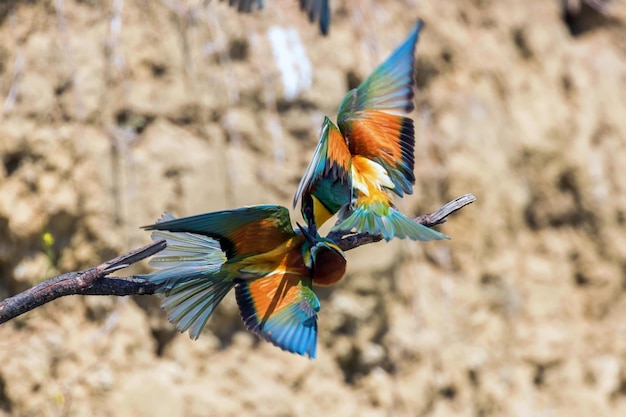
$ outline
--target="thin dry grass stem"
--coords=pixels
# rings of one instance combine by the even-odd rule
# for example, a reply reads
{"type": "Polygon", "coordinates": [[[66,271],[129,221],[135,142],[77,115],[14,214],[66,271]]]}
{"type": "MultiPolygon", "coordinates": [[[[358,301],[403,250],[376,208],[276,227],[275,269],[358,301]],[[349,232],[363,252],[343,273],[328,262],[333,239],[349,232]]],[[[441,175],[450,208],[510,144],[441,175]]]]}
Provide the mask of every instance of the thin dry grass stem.
{"type": "MultiPolygon", "coordinates": [[[[228,39],[215,13],[213,13],[208,8],[203,15],[203,19],[212,36],[213,42],[213,49],[217,54],[219,64],[225,69],[225,79],[223,84],[226,86],[227,96],[227,109],[233,109],[240,103],[240,91],[237,86],[239,85],[228,50],[228,39]]],[[[226,196],[228,201],[236,206],[236,195],[234,191],[237,187],[238,182],[237,161],[237,155],[241,150],[242,142],[242,138],[238,131],[234,127],[237,120],[233,120],[233,112],[227,111],[222,119],[222,124],[227,136],[228,142],[224,148],[227,151],[224,159],[227,174],[226,179],[227,179],[226,196]]]]}
{"type": "Polygon", "coordinates": [[[376,67],[381,60],[380,46],[378,36],[375,30],[374,19],[371,13],[372,8],[372,4],[363,4],[370,3],[369,0],[365,2],[353,0],[350,5],[351,14],[350,18],[362,49],[368,52],[368,67],[371,69],[376,67]]]}
{"type": "MultiPolygon", "coordinates": [[[[131,126],[122,126],[114,119],[117,115],[109,114],[105,123],[105,130],[109,139],[111,152],[112,197],[114,205],[114,223],[126,226],[125,220],[127,217],[125,200],[136,194],[138,187],[134,175],[128,171],[135,168],[135,162],[131,150],[132,146],[138,138],[137,131],[131,126]]],[[[128,99],[131,83],[128,71],[127,61],[121,46],[122,33],[124,28],[123,15],[125,0],[112,0],[108,28],[105,40],[105,74],[104,81],[106,85],[102,99],[102,107],[106,109],[109,101],[115,102],[112,107],[114,111],[125,108],[128,99]]],[[[133,237],[132,233],[125,226],[125,235],[133,237]]]]}
{"type": "Polygon", "coordinates": [[[129,150],[130,145],[137,139],[137,135],[135,131],[129,128],[124,128],[117,126],[111,126],[106,130],[110,141],[112,159],[111,160],[112,167],[111,171],[113,187],[114,215],[114,220],[116,224],[121,225],[124,223],[125,215],[125,206],[124,201],[128,193],[127,193],[134,183],[131,179],[127,184],[128,188],[124,186],[126,176],[126,170],[134,167],[134,161],[129,150]]]}
{"type": "Polygon", "coordinates": [[[122,16],[124,5],[124,0],[113,0],[109,24],[109,28],[105,44],[108,57],[108,64],[115,68],[119,74],[125,73],[126,67],[126,60],[124,56],[120,51],[120,42],[123,24],[122,16]]]}
{"type": "Polygon", "coordinates": [[[237,79],[228,50],[228,37],[223,30],[218,18],[217,15],[206,9],[202,16],[213,39],[214,49],[217,53],[219,62],[226,70],[226,78],[225,83],[227,90],[228,103],[229,107],[236,106],[240,100],[240,92],[237,86],[238,84],[237,79]]]}
{"type": "MultiPolygon", "coordinates": [[[[161,4],[183,21],[181,25],[181,31],[185,31],[189,22],[203,25],[209,31],[210,41],[204,42],[203,52],[205,56],[216,55],[219,64],[226,69],[224,79],[218,84],[226,89],[226,101],[225,108],[232,109],[239,103],[240,93],[237,87],[238,83],[232,67],[232,63],[228,51],[228,39],[223,30],[211,2],[202,1],[188,2],[173,0],[160,0],[161,4]]],[[[224,187],[225,199],[228,205],[236,205],[234,191],[237,181],[237,171],[235,165],[230,162],[238,159],[231,154],[239,149],[242,139],[234,127],[236,123],[226,111],[222,119],[222,125],[228,138],[228,144],[220,143],[219,150],[222,154],[223,171],[227,173],[224,187]]],[[[185,70],[188,77],[193,79],[195,75],[194,63],[191,59],[191,50],[185,33],[181,33],[183,49],[185,56],[185,70]]]]}
{"type": "Polygon", "coordinates": [[[68,67],[70,82],[74,104],[74,115],[78,121],[83,121],[85,118],[85,109],[78,90],[77,67],[74,55],[74,52],[71,46],[67,20],[65,14],[65,7],[64,0],[54,0],[54,4],[57,18],[57,26],[60,33],[60,37],[62,45],[63,54],[68,67]]]}
{"type": "Polygon", "coordinates": [[[4,103],[2,114],[3,115],[12,111],[19,96],[19,88],[23,69],[25,62],[25,58],[23,49],[17,35],[17,18],[14,4],[12,4],[9,10],[9,16],[8,16],[11,35],[16,49],[16,55],[14,63],[12,81],[10,89],[4,103]]]}
{"type": "Polygon", "coordinates": [[[200,20],[199,17],[202,12],[202,6],[199,2],[187,0],[186,1],[166,0],[161,0],[162,4],[178,17],[178,26],[185,71],[187,78],[193,80],[196,73],[196,69],[191,52],[191,47],[189,41],[189,30],[194,27],[196,23],[200,20]]]}
{"type": "MultiPolygon", "coordinates": [[[[263,84],[263,94],[265,109],[267,115],[266,122],[266,128],[271,139],[274,160],[276,164],[276,168],[280,169],[284,164],[286,153],[284,147],[284,130],[278,114],[276,97],[272,83],[272,74],[268,70],[268,66],[263,64],[264,59],[263,52],[267,50],[261,46],[261,37],[256,31],[250,31],[248,35],[248,40],[254,55],[252,60],[263,84]]],[[[272,178],[280,178],[280,175],[272,175],[272,178]]]]}

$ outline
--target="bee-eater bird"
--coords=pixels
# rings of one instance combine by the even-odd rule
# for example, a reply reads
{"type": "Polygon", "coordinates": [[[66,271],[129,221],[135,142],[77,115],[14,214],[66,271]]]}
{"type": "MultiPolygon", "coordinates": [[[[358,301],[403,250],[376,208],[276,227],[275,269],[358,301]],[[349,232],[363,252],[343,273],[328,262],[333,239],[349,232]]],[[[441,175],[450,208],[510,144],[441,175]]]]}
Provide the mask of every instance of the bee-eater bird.
{"type": "MultiPolygon", "coordinates": [[[[308,14],[310,22],[314,22],[319,20],[319,27],[323,35],[328,35],[331,17],[329,0],[299,0],[301,10],[308,14]]],[[[260,9],[264,7],[264,0],[229,0],[229,6],[235,6],[239,12],[251,12],[254,4],[260,9]]]]}
{"type": "Polygon", "coordinates": [[[167,248],[149,262],[157,270],[146,276],[150,282],[157,284],[157,292],[165,296],[161,306],[168,314],[168,319],[182,332],[189,330],[190,338],[197,339],[214,309],[230,290],[234,289],[243,322],[250,331],[284,350],[314,358],[316,353],[317,333],[317,313],[320,307],[319,301],[312,289],[312,285],[330,285],[341,279],[346,270],[346,260],[340,248],[332,241],[310,233],[306,228],[298,226],[299,230],[294,232],[287,207],[266,205],[203,214],[177,219],[167,212],[156,224],[144,227],[153,231],[153,240],[166,239],[167,248]]]}
{"type": "Polygon", "coordinates": [[[413,110],[415,50],[419,34],[423,25],[422,21],[418,21],[405,41],[370,75],[356,88],[348,92],[339,106],[338,127],[325,116],[320,133],[320,139],[294,197],[294,208],[300,201],[302,214],[312,232],[339,211],[340,220],[332,230],[352,230],[380,235],[387,241],[394,237],[425,241],[443,239],[448,237],[420,224],[405,216],[394,207],[390,192],[401,196],[413,193],[414,175],[414,130],[413,119],[404,115],[413,110]]]}

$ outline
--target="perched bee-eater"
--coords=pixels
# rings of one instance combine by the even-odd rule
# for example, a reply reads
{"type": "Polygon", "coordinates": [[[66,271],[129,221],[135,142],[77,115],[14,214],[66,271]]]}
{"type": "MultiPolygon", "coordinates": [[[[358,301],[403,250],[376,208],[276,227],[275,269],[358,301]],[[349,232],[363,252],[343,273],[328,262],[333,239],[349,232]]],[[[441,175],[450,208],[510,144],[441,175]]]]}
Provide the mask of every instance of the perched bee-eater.
{"type": "Polygon", "coordinates": [[[202,214],[178,219],[167,213],[155,224],[144,228],[155,231],[152,236],[154,240],[165,239],[168,243],[166,249],[153,258],[149,264],[158,270],[146,276],[148,280],[158,285],[157,292],[165,296],[161,307],[167,311],[169,320],[182,332],[189,330],[190,337],[196,340],[214,309],[229,291],[234,288],[242,319],[250,331],[284,350],[313,358],[316,354],[317,332],[317,313],[320,307],[319,301],[312,289],[312,285],[330,285],[341,279],[346,270],[346,260],[342,251],[333,241],[312,234],[303,226],[294,232],[287,207],[266,205],[202,214]]]}
{"type": "Polygon", "coordinates": [[[401,196],[413,193],[414,175],[414,129],[413,120],[405,115],[413,110],[415,51],[419,33],[424,23],[419,20],[408,37],[379,67],[356,88],[347,93],[339,106],[338,127],[326,117],[320,131],[320,139],[311,161],[302,178],[294,198],[294,207],[300,202],[301,210],[310,230],[314,231],[335,214],[339,212],[339,220],[332,230],[357,231],[380,235],[387,241],[394,237],[425,241],[448,238],[443,234],[422,225],[405,216],[394,207],[390,192],[401,196]]]}
{"type": "MultiPolygon", "coordinates": [[[[324,35],[328,35],[331,17],[329,0],[299,0],[300,8],[306,13],[307,13],[311,22],[319,21],[320,32],[324,35]]],[[[229,5],[237,7],[239,12],[251,12],[254,4],[260,9],[264,7],[264,0],[229,0],[229,5]]]]}

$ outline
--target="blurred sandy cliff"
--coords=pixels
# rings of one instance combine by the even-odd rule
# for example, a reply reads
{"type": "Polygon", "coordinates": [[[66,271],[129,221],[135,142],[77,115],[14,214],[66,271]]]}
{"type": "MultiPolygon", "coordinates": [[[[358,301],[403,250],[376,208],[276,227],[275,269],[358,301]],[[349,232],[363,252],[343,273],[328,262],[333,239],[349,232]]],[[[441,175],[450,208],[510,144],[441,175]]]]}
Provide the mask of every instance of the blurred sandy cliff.
{"type": "MultiPolygon", "coordinates": [[[[480,416],[626,416],[626,0],[570,2],[570,12],[564,16],[560,1],[331,0],[332,18],[329,36],[323,37],[292,0],[267,0],[263,11],[241,15],[224,2],[191,0],[33,0],[0,3],[0,299],[56,274],[92,266],[151,241],[140,226],[153,223],[165,210],[181,216],[254,204],[289,204],[315,146],[324,114],[334,118],[342,96],[366,77],[405,37],[418,16],[427,22],[417,47],[416,144],[416,193],[397,202],[403,213],[426,214],[459,195],[472,192],[479,200],[455,214],[439,229],[453,240],[427,243],[404,241],[368,245],[348,252],[348,275],[339,285],[318,291],[321,301],[318,358],[312,361],[286,353],[249,335],[241,323],[233,297],[226,298],[197,342],[175,332],[159,307],[158,297],[66,297],[0,326],[0,416],[480,416]]],[[[125,273],[147,272],[146,264],[125,273]]]]}

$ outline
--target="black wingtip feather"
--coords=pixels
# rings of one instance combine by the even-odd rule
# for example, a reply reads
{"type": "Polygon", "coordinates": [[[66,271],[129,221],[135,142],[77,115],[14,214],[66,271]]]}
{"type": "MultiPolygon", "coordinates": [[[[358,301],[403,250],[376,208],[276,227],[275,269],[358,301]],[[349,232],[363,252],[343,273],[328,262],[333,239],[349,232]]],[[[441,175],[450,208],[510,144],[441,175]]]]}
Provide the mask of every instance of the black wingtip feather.
{"type": "Polygon", "coordinates": [[[400,137],[402,153],[402,159],[407,167],[406,177],[413,185],[415,181],[414,170],[414,155],[415,133],[413,120],[409,118],[404,118],[402,122],[400,133],[400,137]]]}
{"type": "Polygon", "coordinates": [[[411,112],[415,109],[414,100],[415,94],[414,90],[415,86],[415,77],[412,77],[410,82],[409,85],[410,89],[409,92],[406,97],[407,101],[407,104],[404,109],[406,113],[410,113],[411,112]]]}

